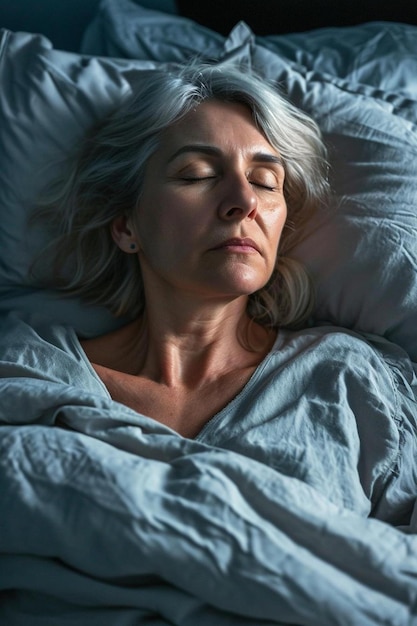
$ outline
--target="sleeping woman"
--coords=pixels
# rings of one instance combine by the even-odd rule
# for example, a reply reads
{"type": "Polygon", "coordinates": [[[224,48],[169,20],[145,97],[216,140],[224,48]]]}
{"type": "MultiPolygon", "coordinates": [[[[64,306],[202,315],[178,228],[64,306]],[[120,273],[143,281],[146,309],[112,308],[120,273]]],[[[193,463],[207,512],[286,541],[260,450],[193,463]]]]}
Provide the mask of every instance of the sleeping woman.
{"type": "Polygon", "coordinates": [[[71,328],[56,327],[41,331],[52,357],[44,360],[52,370],[61,359],[66,359],[66,379],[113,400],[166,427],[171,434],[243,454],[315,487],[333,503],[405,528],[410,524],[417,486],[417,382],[406,353],[386,341],[334,327],[309,325],[314,289],[303,267],[289,255],[315,210],[326,205],[328,194],[326,150],[316,124],[260,79],[229,65],[194,65],[184,68],[144,72],[127,100],[88,134],[75,159],[65,182],[50,194],[45,212],[60,234],[53,242],[56,273],[52,281],[64,292],[104,306],[128,322],[109,334],[87,339],[77,338],[71,328]]]}

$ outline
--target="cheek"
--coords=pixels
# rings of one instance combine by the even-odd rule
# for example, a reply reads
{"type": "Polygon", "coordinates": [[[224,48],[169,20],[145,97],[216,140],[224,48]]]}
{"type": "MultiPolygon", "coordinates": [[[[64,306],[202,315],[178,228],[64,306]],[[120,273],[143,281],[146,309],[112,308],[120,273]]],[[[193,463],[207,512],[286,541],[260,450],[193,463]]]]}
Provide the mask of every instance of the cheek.
{"type": "Polygon", "coordinates": [[[277,244],[280,238],[286,222],[287,216],[287,208],[284,202],[278,209],[270,212],[264,216],[264,221],[266,229],[269,234],[272,243],[277,244]]]}
{"type": "Polygon", "coordinates": [[[136,223],[136,229],[138,236],[138,240],[142,253],[142,258],[155,267],[168,264],[175,265],[193,248],[199,232],[202,227],[201,222],[195,214],[180,209],[185,209],[180,203],[174,202],[170,194],[156,195],[152,203],[143,202],[139,207],[136,223]]]}
{"type": "Polygon", "coordinates": [[[135,221],[136,231],[140,244],[144,246],[151,241],[155,247],[159,240],[165,238],[170,225],[168,219],[168,213],[165,208],[166,206],[166,200],[155,192],[151,197],[145,193],[142,197],[137,210],[135,221]]]}

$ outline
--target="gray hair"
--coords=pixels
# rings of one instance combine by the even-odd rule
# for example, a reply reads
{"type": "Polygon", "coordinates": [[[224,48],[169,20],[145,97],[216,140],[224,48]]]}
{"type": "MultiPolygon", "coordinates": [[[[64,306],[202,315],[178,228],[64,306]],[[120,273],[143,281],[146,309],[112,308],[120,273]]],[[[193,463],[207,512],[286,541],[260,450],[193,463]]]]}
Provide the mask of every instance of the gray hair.
{"type": "Polygon", "coordinates": [[[248,313],[252,319],[266,326],[298,326],[305,322],[312,308],[313,292],[310,280],[302,265],[287,255],[300,236],[300,228],[311,216],[313,211],[325,202],[328,193],[326,152],[318,127],[312,119],[291,104],[263,79],[229,63],[211,65],[196,63],[183,67],[174,67],[141,72],[130,94],[115,110],[88,133],[65,178],[48,197],[43,214],[54,220],[57,234],[52,243],[56,261],[54,284],[68,294],[79,295],[89,302],[106,306],[117,316],[133,317],[142,313],[145,306],[140,265],[136,255],[126,254],[113,241],[110,226],[114,219],[122,215],[133,217],[140,201],[146,165],[150,157],[156,151],[162,132],[206,100],[244,103],[251,109],[254,121],[281,156],[285,171],[284,195],[287,203],[288,217],[280,242],[275,270],[266,286],[249,296],[248,313]],[[72,271],[67,271],[69,258],[72,271]]]}

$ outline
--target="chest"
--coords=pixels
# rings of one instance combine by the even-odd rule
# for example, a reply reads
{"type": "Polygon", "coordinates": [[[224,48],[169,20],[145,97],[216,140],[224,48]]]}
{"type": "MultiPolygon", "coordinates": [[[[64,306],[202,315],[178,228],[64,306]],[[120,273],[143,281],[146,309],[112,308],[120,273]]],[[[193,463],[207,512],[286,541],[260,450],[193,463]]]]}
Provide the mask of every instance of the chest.
{"type": "Polygon", "coordinates": [[[125,405],[142,414],[152,418],[171,428],[183,436],[191,438],[195,437],[209,420],[235,398],[250,379],[255,367],[250,367],[227,374],[213,381],[208,381],[196,389],[182,388],[171,388],[140,376],[134,376],[104,367],[98,365],[94,365],[95,370],[105,385],[113,400],[125,405]]]}

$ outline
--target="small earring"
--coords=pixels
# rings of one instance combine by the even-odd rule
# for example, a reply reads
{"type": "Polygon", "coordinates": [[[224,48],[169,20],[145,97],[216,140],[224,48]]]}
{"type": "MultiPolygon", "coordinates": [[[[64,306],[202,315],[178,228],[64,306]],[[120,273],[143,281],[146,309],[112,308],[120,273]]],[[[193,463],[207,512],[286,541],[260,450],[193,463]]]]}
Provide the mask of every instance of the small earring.
{"type": "Polygon", "coordinates": [[[135,249],[136,251],[136,245],[135,243],[131,243],[130,246],[130,250],[134,251],[135,249]]]}

